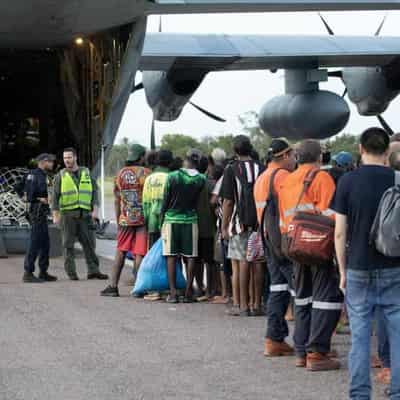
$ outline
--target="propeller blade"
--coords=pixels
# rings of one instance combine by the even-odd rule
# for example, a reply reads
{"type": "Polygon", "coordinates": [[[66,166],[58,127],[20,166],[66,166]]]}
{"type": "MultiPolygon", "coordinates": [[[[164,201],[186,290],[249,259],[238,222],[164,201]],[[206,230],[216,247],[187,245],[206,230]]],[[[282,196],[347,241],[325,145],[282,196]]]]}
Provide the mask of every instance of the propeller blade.
{"type": "Polygon", "coordinates": [[[379,36],[384,25],[387,17],[387,15],[386,13],[382,20],[375,34],[375,36],[379,36]]]}
{"type": "Polygon", "coordinates": [[[329,34],[330,35],[335,35],[335,34],[329,25],[326,20],[322,15],[323,14],[319,13],[318,14],[323,23],[329,34]]]}
{"type": "Polygon", "coordinates": [[[160,15],[159,19],[159,23],[158,32],[160,32],[161,34],[162,30],[162,18],[160,15]]]}
{"type": "Polygon", "coordinates": [[[392,129],[383,117],[382,115],[378,115],[377,117],[380,123],[383,128],[390,136],[394,135],[394,131],[392,129]]]}
{"type": "Polygon", "coordinates": [[[131,93],[134,93],[135,91],[144,89],[143,83],[142,82],[133,87],[131,93]]]}
{"type": "Polygon", "coordinates": [[[151,142],[150,146],[151,150],[155,150],[156,148],[155,131],[155,121],[153,116],[151,126],[151,142]]]}
{"type": "Polygon", "coordinates": [[[219,122],[226,122],[226,120],[208,111],[192,102],[189,102],[189,104],[190,104],[199,111],[206,115],[207,116],[219,122]]]}
{"type": "Polygon", "coordinates": [[[328,72],[328,76],[331,77],[342,78],[343,76],[343,72],[340,70],[336,70],[338,71],[330,71],[328,72]]]}
{"type": "Polygon", "coordinates": [[[347,87],[346,87],[342,95],[342,99],[343,98],[347,95],[348,89],[347,91],[347,87]]]}

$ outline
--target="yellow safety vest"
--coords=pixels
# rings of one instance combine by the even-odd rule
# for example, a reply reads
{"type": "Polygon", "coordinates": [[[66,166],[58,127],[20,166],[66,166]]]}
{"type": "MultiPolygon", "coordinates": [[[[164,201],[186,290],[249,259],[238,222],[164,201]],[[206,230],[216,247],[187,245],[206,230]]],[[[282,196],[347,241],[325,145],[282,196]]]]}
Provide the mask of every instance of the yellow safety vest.
{"type": "Polygon", "coordinates": [[[75,182],[68,171],[64,169],[61,172],[61,186],[60,209],[62,211],[68,211],[77,209],[92,210],[92,202],[93,188],[89,170],[86,168],[81,169],[79,187],[78,189],[75,182]]]}

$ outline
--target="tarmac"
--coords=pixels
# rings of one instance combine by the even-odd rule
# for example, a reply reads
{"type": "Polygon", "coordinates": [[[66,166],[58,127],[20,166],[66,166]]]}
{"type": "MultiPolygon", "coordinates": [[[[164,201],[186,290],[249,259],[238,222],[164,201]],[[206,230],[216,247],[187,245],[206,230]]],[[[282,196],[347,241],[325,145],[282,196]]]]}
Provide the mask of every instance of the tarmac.
{"type": "MultiPolygon", "coordinates": [[[[294,368],[294,357],[266,359],[263,355],[265,318],[228,317],[224,305],[194,304],[180,304],[172,306],[165,303],[151,303],[129,297],[129,287],[120,286],[121,298],[105,298],[98,296],[106,281],[87,281],[84,263],[79,259],[78,273],[81,278],[79,282],[68,281],[62,267],[62,259],[53,259],[50,271],[59,277],[59,282],[44,284],[25,284],[21,282],[23,257],[11,257],[0,261],[0,400],[168,400],[172,399],[195,400],[332,400],[347,399],[348,384],[346,362],[350,340],[349,336],[334,336],[334,345],[344,366],[343,370],[332,372],[312,372],[294,368]]],[[[374,399],[384,399],[384,386],[375,385],[374,399]]],[[[102,271],[110,272],[111,262],[102,257],[102,271]]],[[[99,240],[99,253],[106,255],[111,251],[112,245],[106,250],[99,240]]],[[[126,267],[125,278],[130,275],[126,267]]]]}

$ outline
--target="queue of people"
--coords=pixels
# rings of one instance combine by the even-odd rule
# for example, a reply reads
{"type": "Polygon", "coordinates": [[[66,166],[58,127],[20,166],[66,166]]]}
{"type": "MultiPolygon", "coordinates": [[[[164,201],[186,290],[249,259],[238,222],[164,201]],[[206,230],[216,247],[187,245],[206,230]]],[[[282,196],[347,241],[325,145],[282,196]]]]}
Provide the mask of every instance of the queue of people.
{"type": "MultiPolygon", "coordinates": [[[[327,153],[318,141],[309,139],[294,145],[282,138],[272,140],[265,164],[261,162],[248,137],[243,135],[235,136],[233,144],[234,157],[230,159],[218,148],[209,157],[192,148],[183,160],[177,159],[169,150],[160,150],[149,158],[144,147],[137,144],[131,146],[126,164],[115,178],[114,193],[116,219],[118,223],[117,249],[108,286],[101,292],[102,296],[119,297],[118,286],[127,255],[132,254],[134,261],[133,282],[148,251],[161,238],[163,256],[167,258],[169,292],[164,301],[174,304],[201,301],[228,305],[227,313],[234,317],[257,317],[265,315],[267,323],[264,347],[265,357],[294,356],[293,366],[310,371],[329,371],[341,368],[336,352],[331,348],[332,337],[341,318],[348,316],[352,340],[350,356],[350,399],[355,400],[370,399],[371,334],[375,323],[378,339],[378,363],[383,369],[377,376],[378,381],[391,385],[389,391],[390,399],[400,399],[400,382],[396,347],[400,337],[400,304],[396,298],[400,285],[400,258],[381,253],[376,249],[371,232],[383,195],[400,180],[395,172],[399,168],[399,137],[390,138],[384,130],[371,127],[360,136],[360,159],[356,165],[350,153],[340,152],[327,161],[327,153]],[[186,288],[182,294],[176,288],[176,258],[182,259],[186,269],[186,288]],[[286,313],[294,308],[293,347],[287,340],[290,334],[286,313]],[[296,243],[303,243],[310,253],[301,248],[294,250],[296,243]],[[319,252],[326,258],[314,256],[319,252]]],[[[99,261],[95,251],[95,237],[91,225],[97,216],[97,186],[88,169],[78,166],[76,150],[69,148],[64,151],[65,168],[56,176],[52,198],[53,221],[62,228],[66,273],[71,280],[78,280],[74,258],[74,243],[77,238],[82,245],[88,268],[88,279],[109,279],[99,271],[99,261]]],[[[31,244],[25,260],[24,282],[51,281],[58,279],[48,274],[48,233],[46,216],[49,211],[47,191],[44,184],[46,171],[51,170],[54,159],[50,154],[38,156],[39,168],[29,175],[26,185],[30,208],[32,231],[31,244]],[[39,278],[33,275],[35,259],[39,256],[39,278]]],[[[149,293],[147,297],[153,300],[164,299],[161,293],[149,293]]]]}

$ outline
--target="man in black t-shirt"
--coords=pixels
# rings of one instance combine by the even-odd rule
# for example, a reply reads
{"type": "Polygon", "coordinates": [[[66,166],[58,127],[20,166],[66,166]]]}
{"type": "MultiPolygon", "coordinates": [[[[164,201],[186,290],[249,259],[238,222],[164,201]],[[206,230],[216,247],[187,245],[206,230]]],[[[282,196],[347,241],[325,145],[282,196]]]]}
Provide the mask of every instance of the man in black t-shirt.
{"type": "MultiPolygon", "coordinates": [[[[352,347],[349,358],[350,388],[350,399],[371,399],[371,387],[369,366],[370,362],[370,347],[371,325],[376,309],[380,310],[383,314],[391,346],[396,349],[400,344],[400,258],[390,258],[378,253],[369,241],[370,231],[383,193],[395,183],[394,171],[386,166],[389,147],[389,137],[381,128],[370,128],[363,133],[360,140],[360,151],[362,158],[362,167],[345,175],[340,179],[333,206],[336,213],[336,222],[335,243],[341,278],[341,289],[346,292],[346,300],[352,335],[352,347]]],[[[400,353],[396,351],[391,353],[392,378],[391,399],[400,398],[400,353]]]]}

